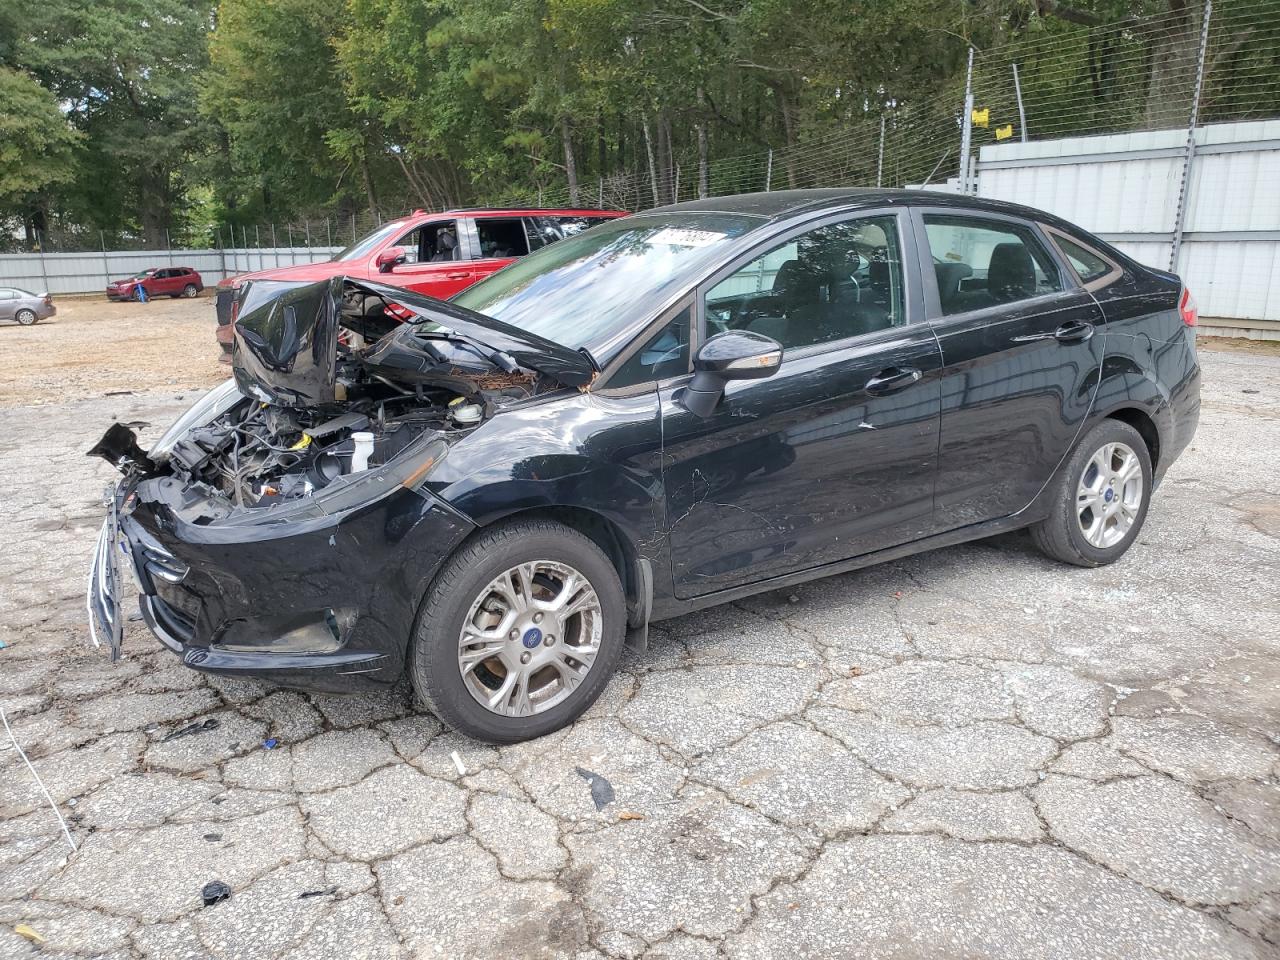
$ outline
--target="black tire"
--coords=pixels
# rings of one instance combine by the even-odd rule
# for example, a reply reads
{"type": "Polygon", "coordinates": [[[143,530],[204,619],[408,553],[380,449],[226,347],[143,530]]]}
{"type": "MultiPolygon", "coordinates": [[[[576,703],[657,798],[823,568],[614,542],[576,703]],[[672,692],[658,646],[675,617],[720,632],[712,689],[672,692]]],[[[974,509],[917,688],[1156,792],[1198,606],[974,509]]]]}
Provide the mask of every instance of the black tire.
{"type": "Polygon", "coordinates": [[[449,726],[471,737],[493,743],[512,743],[543,736],[574,721],[597,699],[609,681],[623,652],[626,624],[625,599],[616,569],[601,549],[587,536],[556,522],[545,520],[518,520],[481,531],[449,559],[429,589],[421,607],[409,651],[409,672],[415,691],[425,706],[449,726]],[[464,621],[479,596],[493,580],[516,565],[537,560],[553,561],[571,566],[587,579],[600,601],[602,627],[599,652],[580,685],[562,701],[541,712],[519,718],[500,715],[479,704],[466,687],[458,666],[459,640],[464,621]]]}
{"type": "Polygon", "coordinates": [[[16,311],[15,318],[17,323],[23,326],[29,326],[35,324],[38,318],[34,311],[26,308],[16,311]]]}
{"type": "Polygon", "coordinates": [[[1097,567],[1117,561],[1135,541],[1143,526],[1152,494],[1153,468],[1149,450],[1140,433],[1130,425],[1114,419],[1105,419],[1083,436],[1047,491],[1051,504],[1049,516],[1030,528],[1033,543],[1045,554],[1064,563],[1085,567],[1097,567]],[[1109,443],[1123,443],[1136,454],[1141,465],[1142,493],[1133,522],[1121,539],[1106,547],[1095,546],[1086,539],[1077,509],[1077,491],[1094,455],[1109,443]]]}
{"type": "Polygon", "coordinates": [[[198,292],[196,285],[190,282],[189,284],[185,285],[181,295],[186,298],[193,298],[197,296],[198,292]]]}

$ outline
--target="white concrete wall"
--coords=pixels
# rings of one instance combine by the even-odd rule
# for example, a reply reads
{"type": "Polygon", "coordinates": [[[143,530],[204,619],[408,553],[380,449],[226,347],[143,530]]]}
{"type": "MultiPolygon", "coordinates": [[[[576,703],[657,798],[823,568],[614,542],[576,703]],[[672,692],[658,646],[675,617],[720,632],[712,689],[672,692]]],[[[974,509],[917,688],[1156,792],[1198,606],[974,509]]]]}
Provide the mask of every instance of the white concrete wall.
{"type": "Polygon", "coordinates": [[[1185,129],[983,146],[978,159],[977,191],[980,196],[1016,202],[1051,212],[1098,234],[1143,263],[1180,273],[1195,294],[1203,317],[1280,323],[1280,182],[1280,120],[1211,125],[1198,129],[1179,263],[1171,265],[1170,258],[1186,141],[1185,129]]]}

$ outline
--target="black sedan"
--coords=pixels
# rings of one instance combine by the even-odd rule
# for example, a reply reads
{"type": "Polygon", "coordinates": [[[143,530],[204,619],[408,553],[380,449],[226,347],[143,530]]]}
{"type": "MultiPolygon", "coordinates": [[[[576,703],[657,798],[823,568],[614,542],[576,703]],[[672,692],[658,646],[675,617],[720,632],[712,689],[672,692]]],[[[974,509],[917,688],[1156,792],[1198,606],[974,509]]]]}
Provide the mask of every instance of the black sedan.
{"type": "Polygon", "coordinates": [[[96,550],[88,599],[94,639],[118,651],[126,567],[138,585],[142,615],[159,640],[199,671],[269,677],[285,684],[347,691],[392,683],[407,672],[422,700],[452,726],[484,740],[510,743],[567,725],[600,695],[628,642],[643,647],[651,621],[920,551],[1028,526],[1043,551],[1065,562],[1090,567],[1118,560],[1139,535],[1155,486],[1194,434],[1200,405],[1194,304],[1178,277],[1142,266],[1092,235],[1041,211],[924,192],[819,190],[700,200],[609,222],[533,254],[447,301],[344,277],[312,284],[249,283],[240,289],[232,381],[206,395],[148,452],[119,424],[93,450],[124,470],[96,550]]]}

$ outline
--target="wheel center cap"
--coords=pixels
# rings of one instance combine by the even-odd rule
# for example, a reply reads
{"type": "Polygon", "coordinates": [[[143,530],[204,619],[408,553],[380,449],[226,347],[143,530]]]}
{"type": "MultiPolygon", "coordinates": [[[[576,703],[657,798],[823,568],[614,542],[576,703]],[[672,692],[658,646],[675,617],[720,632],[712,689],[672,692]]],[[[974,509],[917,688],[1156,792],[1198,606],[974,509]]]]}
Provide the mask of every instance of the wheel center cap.
{"type": "Polygon", "coordinates": [[[523,634],[522,643],[526,648],[531,649],[538,647],[541,644],[543,637],[542,631],[536,627],[532,627],[523,634]]]}
{"type": "Polygon", "coordinates": [[[1115,495],[1113,489],[1107,489],[1104,494],[1104,502],[1110,503],[1113,499],[1115,495]]]}

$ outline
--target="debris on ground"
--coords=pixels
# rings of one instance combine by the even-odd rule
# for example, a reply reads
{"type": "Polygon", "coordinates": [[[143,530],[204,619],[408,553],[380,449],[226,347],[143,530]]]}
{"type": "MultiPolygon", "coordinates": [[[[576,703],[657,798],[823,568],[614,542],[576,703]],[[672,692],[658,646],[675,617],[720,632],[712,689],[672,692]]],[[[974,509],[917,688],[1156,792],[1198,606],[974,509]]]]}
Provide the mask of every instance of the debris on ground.
{"type": "Polygon", "coordinates": [[[209,730],[215,729],[221,724],[217,718],[211,717],[199,722],[190,724],[184,727],[170,733],[161,739],[162,743],[171,741],[186,736],[194,735],[209,730]]]}
{"type": "Polygon", "coordinates": [[[276,748],[279,744],[278,738],[272,737],[263,741],[263,747],[268,750],[276,748]]]}
{"type": "Polygon", "coordinates": [[[218,842],[222,840],[222,833],[206,833],[202,839],[208,842],[218,842]]]}
{"type": "Polygon", "coordinates": [[[645,815],[638,812],[628,811],[624,811],[618,814],[618,821],[637,821],[645,819],[645,815]]]}
{"type": "Polygon", "coordinates": [[[609,780],[598,774],[580,767],[575,767],[575,772],[587,782],[591,792],[591,796],[597,810],[601,810],[615,799],[615,792],[609,780]]]}
{"type": "Polygon", "coordinates": [[[460,777],[467,775],[467,770],[458,752],[456,750],[451,752],[451,758],[460,777]]]}
{"type": "Polygon", "coordinates": [[[326,889],[307,891],[303,892],[298,895],[298,899],[304,899],[325,896],[332,896],[336,894],[339,888],[336,886],[332,886],[326,889]]]}
{"type": "Polygon", "coordinates": [[[34,943],[39,944],[46,943],[47,939],[31,927],[25,924],[17,924],[13,929],[16,934],[34,943]]]}
{"type": "Polygon", "coordinates": [[[229,899],[232,892],[230,887],[226,883],[219,881],[211,881],[202,888],[201,895],[204,905],[209,907],[219,902],[229,899]]]}

